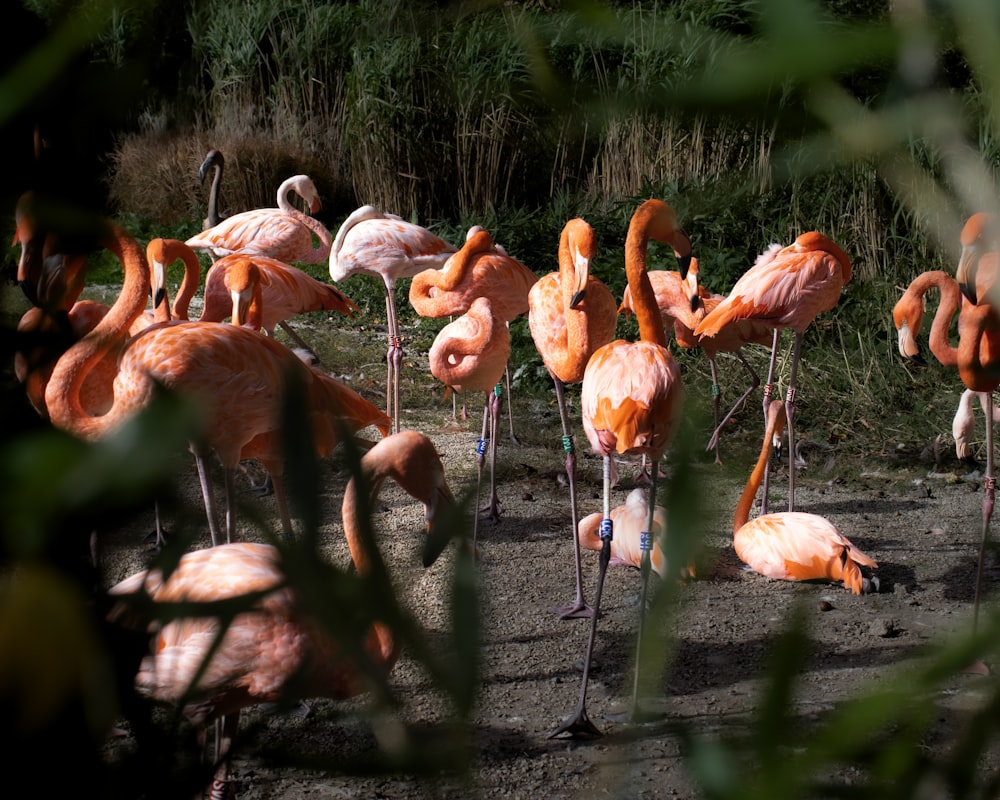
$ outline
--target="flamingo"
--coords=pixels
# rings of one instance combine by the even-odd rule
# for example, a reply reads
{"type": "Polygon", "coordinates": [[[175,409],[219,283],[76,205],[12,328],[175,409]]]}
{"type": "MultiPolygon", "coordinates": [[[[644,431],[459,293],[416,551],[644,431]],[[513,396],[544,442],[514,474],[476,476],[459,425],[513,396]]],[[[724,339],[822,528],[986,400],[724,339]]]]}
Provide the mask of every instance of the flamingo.
{"type": "Polygon", "coordinates": [[[751,520],[748,515],[761,484],[775,436],[780,436],[787,409],[782,401],[773,399],[768,408],[768,422],[760,455],[737,504],[733,525],[733,546],[740,559],[755,572],[769,578],[793,581],[816,580],[839,581],[856,595],[878,590],[878,580],[862,575],[861,567],[878,569],[876,561],[861,551],[827,519],[815,514],[793,511],[764,514],[751,520]]]}
{"type": "Polygon", "coordinates": [[[219,215],[218,209],[220,188],[225,162],[223,154],[218,149],[213,149],[208,152],[199,168],[199,182],[203,185],[209,170],[213,170],[213,177],[210,187],[206,217],[203,221],[203,230],[214,228],[226,217],[219,215]]]}
{"type": "MultiPolygon", "coordinates": [[[[760,384],[760,377],[741,352],[744,345],[752,343],[770,346],[773,339],[772,328],[766,323],[757,319],[733,320],[712,337],[696,337],[694,331],[701,319],[724,300],[724,296],[710,292],[698,283],[699,273],[698,259],[692,257],[686,280],[677,271],[657,270],[648,272],[665,328],[672,329],[678,345],[686,349],[701,348],[709,363],[712,385],[714,430],[706,449],[715,449],[715,463],[721,464],[718,445],[719,431],[760,384]],[[718,380],[717,357],[720,352],[731,353],[738,359],[750,378],[750,384],[720,420],[721,387],[718,380]]],[[[632,312],[631,294],[626,286],[619,312],[627,315],[632,312]]]]}
{"type": "MultiPolygon", "coordinates": [[[[625,267],[639,328],[640,342],[616,340],[596,350],[587,364],[581,390],[581,404],[584,430],[593,449],[603,457],[604,490],[601,529],[602,545],[596,591],[581,688],[576,709],[550,736],[568,733],[574,738],[602,735],[586,714],[585,700],[602,590],[613,537],[610,500],[612,454],[648,456],[653,465],[648,502],[647,533],[653,529],[658,463],[679,427],[683,391],[680,370],[669,349],[645,265],[649,238],[671,244],[685,276],[692,252],[690,242],[669,205],[655,198],[642,203],[631,218],[625,246],[625,267]]],[[[637,712],[639,651],[641,644],[650,561],[648,550],[641,563],[642,581],[633,710],[637,712]]],[[[645,545],[651,549],[652,541],[647,535],[645,545]]]]}
{"type": "Polygon", "coordinates": [[[301,348],[314,352],[285,321],[296,314],[318,311],[334,311],[348,315],[358,311],[358,306],[337,288],[314,278],[302,270],[279,260],[265,256],[237,253],[218,259],[206,275],[204,307],[200,319],[204,321],[221,321],[227,317],[232,306],[232,300],[227,284],[229,270],[240,261],[252,260],[258,268],[263,296],[262,313],[258,324],[268,336],[274,336],[275,327],[280,326],[301,348]]]}
{"type": "Polygon", "coordinates": [[[287,263],[321,263],[328,258],[333,237],[325,226],[313,217],[300,211],[288,200],[287,195],[293,191],[303,198],[312,214],[320,210],[321,204],[314,182],[306,175],[295,175],[285,180],[279,187],[277,193],[277,207],[255,209],[231,216],[185,241],[193,249],[207,251],[214,259],[237,252],[271,256],[287,263]],[[319,239],[319,246],[313,244],[313,235],[319,239]]]}
{"type": "MultiPolygon", "coordinates": [[[[756,264],[739,278],[726,298],[702,319],[694,330],[700,340],[716,336],[733,321],[754,319],[767,323],[773,330],[771,357],[767,381],[764,390],[764,411],[768,409],[772,390],[780,332],[789,327],[794,333],[794,344],[785,402],[789,448],[789,511],[794,510],[795,443],[794,438],[794,404],[797,371],[804,332],[818,315],[833,308],[839,300],[844,286],[850,281],[851,263],[845,252],[826,236],[814,230],[799,236],[792,245],[782,248],[773,247],[758,258],[756,264]]],[[[765,474],[764,511],[767,499],[765,474]]]]}
{"type": "Polygon", "coordinates": [[[383,212],[368,204],[357,209],[348,216],[338,230],[329,254],[329,272],[333,282],[339,282],[355,274],[374,275],[381,279],[385,295],[388,333],[387,362],[387,413],[391,417],[393,431],[399,431],[399,372],[402,361],[402,341],[395,298],[396,279],[410,277],[429,269],[440,269],[457,248],[424,228],[389,213],[383,212]]]}
{"type": "MultiPolygon", "coordinates": [[[[282,550],[267,544],[240,542],[187,552],[167,578],[159,568],[137,573],[112,586],[108,593],[119,600],[110,616],[121,625],[129,625],[128,598],[146,595],[156,604],[201,603],[258,595],[252,607],[237,614],[222,633],[217,617],[200,615],[170,619],[155,630],[150,653],[141,661],[134,683],[139,694],[173,704],[184,702],[184,714],[203,731],[209,722],[220,720],[222,732],[210,797],[225,797],[230,776],[230,754],[241,710],[251,705],[307,697],[351,698],[385,682],[401,652],[389,626],[373,620],[364,635],[363,648],[346,647],[329,633],[319,608],[311,608],[284,574],[282,550]]],[[[392,479],[425,506],[428,536],[433,535],[454,503],[439,456],[427,436],[408,430],[379,441],[361,458],[359,476],[350,479],[341,505],[344,533],[360,579],[365,580],[379,556],[362,532],[361,508],[371,507],[386,479],[392,479]],[[371,495],[367,504],[360,503],[363,490],[371,495]]]]}
{"type": "Polygon", "coordinates": [[[989,266],[987,274],[979,275],[979,269],[985,255],[1000,252],[1000,220],[993,214],[981,212],[972,215],[966,222],[960,234],[961,253],[955,277],[964,296],[974,305],[978,305],[980,296],[988,294],[995,281],[996,265],[992,258],[987,259],[989,266]]]}
{"type": "MultiPolygon", "coordinates": [[[[648,523],[648,505],[645,490],[638,486],[628,494],[625,503],[614,508],[610,513],[615,536],[611,541],[609,565],[618,564],[640,568],[644,551],[642,547],[643,539],[648,523]]],[[[654,509],[652,535],[654,543],[650,556],[651,569],[662,578],[666,576],[667,570],[666,559],[660,544],[667,534],[667,521],[666,508],[657,504],[654,509]]],[[[582,518],[578,526],[578,541],[582,548],[600,551],[603,543],[600,534],[600,524],[604,514],[600,512],[595,512],[582,518]]],[[[690,564],[680,572],[682,577],[695,578],[695,566],[690,564]]]]}
{"type": "Polygon", "coordinates": [[[121,357],[113,388],[113,403],[105,415],[91,415],[80,404],[80,385],[94,366],[118,340],[143,309],[151,277],[146,259],[135,240],[119,227],[109,224],[106,245],[124,265],[125,277],[121,294],[102,321],[58,360],[44,395],[53,424],[83,438],[94,439],[105,435],[146,406],[158,387],[165,387],[199,400],[207,422],[204,441],[192,443],[214,545],[222,540],[215,521],[215,505],[203,458],[209,448],[214,450],[225,468],[227,509],[226,518],[227,540],[234,534],[231,477],[241,458],[257,457],[272,476],[284,531],[291,534],[291,525],[281,479],[283,465],[280,422],[285,393],[291,380],[302,386],[317,453],[326,457],[337,443],[344,428],[355,431],[372,424],[387,432],[387,417],[357,393],[324,374],[309,367],[284,346],[242,327],[212,323],[186,322],[151,327],[129,341],[121,357]]]}
{"type": "Polygon", "coordinates": [[[561,618],[576,618],[593,613],[584,599],[579,541],[576,534],[578,523],[575,472],[575,449],[565,396],[565,386],[582,382],[587,361],[596,349],[613,340],[618,314],[614,298],[604,284],[589,274],[590,264],[596,252],[596,237],[590,225],[581,218],[567,221],[561,234],[558,254],[559,270],[544,276],[531,286],[528,295],[528,324],[534,343],[554,383],[562,428],[562,443],[566,454],[565,467],[568,481],[575,564],[576,594],[573,603],[556,609],[561,618]]]}
{"type": "MultiPolygon", "coordinates": [[[[539,277],[519,261],[508,255],[504,248],[496,245],[489,233],[479,225],[469,228],[463,247],[449,259],[440,270],[426,270],[414,276],[410,284],[409,297],[410,304],[419,315],[426,318],[442,318],[464,314],[477,297],[486,296],[491,300],[494,314],[507,324],[529,311],[528,293],[539,277]]],[[[512,410],[508,397],[508,411],[511,441],[517,441],[514,431],[512,410]]],[[[508,376],[507,385],[509,395],[509,373],[504,369],[508,376]]]]}
{"type": "MultiPolygon", "coordinates": [[[[929,271],[916,276],[893,309],[893,319],[898,332],[900,353],[911,361],[919,358],[919,347],[915,341],[921,326],[923,311],[923,297],[930,288],[938,287],[941,297],[932,325],[929,340],[930,349],[943,366],[957,367],[960,378],[967,389],[980,394],[984,410],[992,405],[992,393],[1000,383],[1000,315],[986,298],[1000,266],[1000,252],[986,251],[975,254],[972,260],[963,257],[954,279],[944,271],[929,271]],[[949,328],[956,312],[958,316],[959,347],[952,346],[948,338],[949,328]],[[984,301],[977,305],[967,298],[969,294],[984,301]]],[[[974,598],[973,629],[977,626],[986,549],[995,498],[995,481],[993,446],[993,414],[986,413],[986,461],[980,550],[978,560],[974,598]]]]}
{"type": "Polygon", "coordinates": [[[480,484],[485,456],[484,449],[488,436],[490,451],[491,484],[490,501],[486,509],[488,519],[496,523],[500,516],[495,477],[496,451],[496,434],[503,395],[494,390],[503,375],[510,352],[510,336],[508,328],[493,310],[491,298],[483,296],[475,299],[466,313],[444,326],[436,337],[428,353],[431,373],[440,381],[457,392],[477,391],[486,393],[483,420],[483,431],[477,447],[477,462],[478,468],[477,491],[480,484]]]}

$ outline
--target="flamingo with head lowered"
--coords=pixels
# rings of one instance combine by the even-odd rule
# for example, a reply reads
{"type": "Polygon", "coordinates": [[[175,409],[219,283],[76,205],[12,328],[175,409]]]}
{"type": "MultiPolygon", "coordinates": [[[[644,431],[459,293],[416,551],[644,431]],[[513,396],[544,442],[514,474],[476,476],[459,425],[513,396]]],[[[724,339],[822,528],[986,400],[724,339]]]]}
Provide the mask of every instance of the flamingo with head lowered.
{"type": "MultiPolygon", "coordinates": [[[[226,797],[233,743],[242,709],[256,704],[311,697],[350,698],[383,684],[401,653],[391,628],[374,620],[358,641],[346,644],[333,636],[323,621],[325,610],[309,607],[309,597],[298,592],[285,575],[282,550],[267,544],[240,542],[185,553],[167,578],[159,569],[140,572],[116,584],[108,592],[121,601],[111,614],[122,625],[136,624],[128,610],[128,597],[147,595],[155,604],[202,603],[258,595],[252,606],[234,616],[222,634],[218,617],[207,615],[174,618],[154,630],[150,653],[141,662],[134,682],[138,692],[153,699],[175,704],[183,701],[185,715],[203,731],[209,722],[221,720],[216,767],[209,796],[226,797]],[[221,632],[219,647],[213,645],[221,632]]],[[[361,580],[372,573],[372,561],[380,557],[362,534],[362,509],[370,509],[385,480],[393,480],[425,507],[428,537],[433,536],[454,503],[440,458],[429,439],[416,431],[407,431],[382,439],[361,458],[358,477],[352,477],[345,490],[341,511],[345,537],[361,580]]]]}

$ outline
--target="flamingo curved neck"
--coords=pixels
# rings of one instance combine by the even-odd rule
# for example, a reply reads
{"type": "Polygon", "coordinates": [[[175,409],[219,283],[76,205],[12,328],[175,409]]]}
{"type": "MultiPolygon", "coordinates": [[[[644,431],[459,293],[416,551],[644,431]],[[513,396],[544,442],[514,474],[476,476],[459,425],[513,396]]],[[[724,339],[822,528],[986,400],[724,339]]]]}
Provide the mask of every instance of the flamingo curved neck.
{"type": "Polygon", "coordinates": [[[768,417],[768,423],[764,436],[761,452],[745,487],[737,503],[734,516],[733,533],[735,534],[749,521],[750,511],[757,493],[763,481],[763,477],[771,451],[774,436],[780,434],[784,428],[785,418],[785,411],[782,401],[773,401],[768,417]]]}
{"type": "Polygon", "coordinates": [[[653,289],[646,271],[646,263],[649,238],[649,228],[653,221],[655,213],[643,205],[634,215],[627,235],[625,247],[625,263],[627,280],[632,299],[633,308],[639,327],[639,336],[642,341],[654,343],[667,347],[667,340],[653,289]]]}

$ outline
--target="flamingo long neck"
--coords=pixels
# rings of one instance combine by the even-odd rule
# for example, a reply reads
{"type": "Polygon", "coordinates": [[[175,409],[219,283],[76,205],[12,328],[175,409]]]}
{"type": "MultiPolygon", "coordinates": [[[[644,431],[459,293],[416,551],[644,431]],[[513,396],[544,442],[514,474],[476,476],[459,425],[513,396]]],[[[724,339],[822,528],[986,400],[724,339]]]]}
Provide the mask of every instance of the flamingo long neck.
{"type": "Polygon", "coordinates": [[[223,169],[223,163],[217,159],[214,165],[214,172],[209,195],[207,217],[205,221],[208,228],[217,226],[221,220],[218,211],[218,201],[223,169]]]}
{"type": "Polygon", "coordinates": [[[84,381],[91,370],[111,348],[124,339],[130,326],[143,312],[150,287],[150,272],[144,252],[135,239],[118,226],[109,223],[105,247],[117,256],[124,268],[124,282],[118,298],[106,315],[91,332],[67,350],[57,362],[46,389],[45,400],[53,424],[75,435],[87,438],[97,438],[112,428],[131,410],[117,395],[110,410],[104,415],[91,417],[81,405],[80,391],[84,381]]]}
{"type": "Polygon", "coordinates": [[[177,241],[176,251],[168,256],[174,261],[179,258],[183,262],[185,269],[183,278],[173,305],[173,315],[175,319],[185,320],[189,319],[189,305],[201,282],[201,265],[194,250],[181,241],[177,241]]]}
{"type": "Polygon", "coordinates": [[[590,258],[582,252],[587,245],[587,253],[592,251],[591,241],[582,245],[567,226],[560,238],[559,255],[559,269],[560,289],[566,329],[566,363],[563,367],[565,374],[581,375],[591,354],[590,332],[586,310],[572,307],[580,291],[586,289],[589,281],[589,268],[590,258]]]}
{"type": "Polygon", "coordinates": [[[462,248],[449,258],[442,270],[428,271],[426,277],[429,283],[441,291],[448,292],[456,290],[466,279],[477,257],[484,253],[495,252],[495,247],[491,236],[486,231],[479,231],[471,236],[462,248]]]}
{"type": "Polygon", "coordinates": [[[655,211],[644,205],[633,216],[628,232],[625,245],[625,264],[627,280],[632,299],[633,308],[639,327],[639,336],[642,341],[667,346],[667,340],[653,289],[646,271],[646,263],[649,237],[649,228],[655,216],[655,211]]]}
{"type": "Polygon", "coordinates": [[[292,190],[301,195],[296,186],[297,175],[282,182],[277,192],[277,200],[278,208],[293,217],[315,234],[321,245],[312,248],[311,260],[318,262],[329,257],[333,243],[333,236],[326,226],[310,215],[299,210],[288,200],[287,196],[292,190]]]}
{"type": "MultiPolygon", "coordinates": [[[[931,288],[938,287],[941,296],[932,324],[928,342],[932,352],[943,366],[956,366],[958,362],[958,349],[951,345],[948,335],[951,322],[960,305],[961,297],[958,285],[948,274],[941,271],[932,271],[918,276],[911,286],[920,299],[921,310],[924,296],[931,288]]],[[[913,330],[919,331],[921,318],[918,314],[913,330]]]]}
{"type": "Polygon", "coordinates": [[[757,493],[763,481],[764,472],[771,452],[774,436],[780,434],[784,427],[786,417],[783,403],[779,401],[773,401],[768,414],[768,421],[760,454],[752,472],[736,506],[734,517],[733,530],[734,534],[740,530],[749,520],[750,511],[757,493]]]}

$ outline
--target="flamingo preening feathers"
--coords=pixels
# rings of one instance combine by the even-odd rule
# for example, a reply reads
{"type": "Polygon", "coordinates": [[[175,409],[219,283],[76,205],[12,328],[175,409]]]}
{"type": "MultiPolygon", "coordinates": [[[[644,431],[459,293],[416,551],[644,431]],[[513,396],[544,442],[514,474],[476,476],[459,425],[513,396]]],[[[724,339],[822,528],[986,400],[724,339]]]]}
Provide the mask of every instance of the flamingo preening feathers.
{"type": "Polygon", "coordinates": [[[321,209],[321,202],[313,181],[307,175],[295,175],[282,182],[277,191],[277,207],[263,208],[242,212],[226,218],[213,227],[191,237],[185,242],[194,249],[207,251],[214,259],[237,252],[269,256],[287,263],[322,263],[328,258],[333,237],[323,224],[311,216],[300,211],[288,200],[288,194],[293,191],[302,197],[313,214],[321,209]],[[313,236],[318,239],[319,245],[314,245],[313,236]]]}

